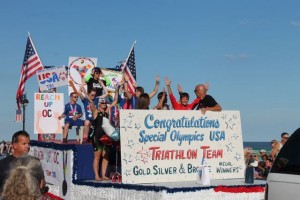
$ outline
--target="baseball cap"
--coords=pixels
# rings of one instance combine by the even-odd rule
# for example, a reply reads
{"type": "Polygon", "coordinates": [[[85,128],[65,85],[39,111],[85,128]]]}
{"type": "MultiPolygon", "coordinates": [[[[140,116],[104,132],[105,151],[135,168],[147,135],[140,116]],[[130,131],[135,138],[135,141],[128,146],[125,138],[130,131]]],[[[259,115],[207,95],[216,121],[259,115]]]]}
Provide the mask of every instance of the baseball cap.
{"type": "Polygon", "coordinates": [[[100,99],[99,97],[99,103],[106,103],[106,98],[101,97],[100,99]]]}

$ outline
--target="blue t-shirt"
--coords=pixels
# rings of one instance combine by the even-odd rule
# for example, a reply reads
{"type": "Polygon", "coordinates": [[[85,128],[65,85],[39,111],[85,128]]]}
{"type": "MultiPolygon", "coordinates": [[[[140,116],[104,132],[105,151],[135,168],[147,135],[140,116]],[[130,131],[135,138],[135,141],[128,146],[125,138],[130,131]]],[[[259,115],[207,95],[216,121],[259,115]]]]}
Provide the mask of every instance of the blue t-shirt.
{"type": "Polygon", "coordinates": [[[82,121],[79,117],[77,120],[73,120],[72,118],[77,115],[82,114],[82,109],[80,105],[76,103],[75,104],[71,104],[69,103],[65,105],[64,113],[66,117],[65,118],[65,124],[69,124],[70,125],[69,128],[72,128],[72,126],[78,126],[76,127],[83,126],[83,119],[82,121]]]}
{"type": "MultiPolygon", "coordinates": [[[[82,101],[82,102],[84,106],[85,114],[85,118],[88,120],[94,120],[92,112],[90,106],[90,104],[87,98],[84,98],[82,101]]],[[[98,107],[99,98],[97,96],[94,100],[94,104],[97,109],[98,107]]]]}
{"type": "Polygon", "coordinates": [[[66,104],[64,109],[64,113],[66,116],[65,120],[66,119],[71,119],[75,116],[79,114],[82,114],[82,109],[80,105],[76,103],[75,104],[71,104],[70,103],[66,104]]]}
{"type": "Polygon", "coordinates": [[[124,109],[136,109],[138,101],[138,98],[135,96],[131,96],[133,97],[129,100],[127,100],[120,95],[119,94],[118,101],[118,102],[121,108],[124,109]]]}

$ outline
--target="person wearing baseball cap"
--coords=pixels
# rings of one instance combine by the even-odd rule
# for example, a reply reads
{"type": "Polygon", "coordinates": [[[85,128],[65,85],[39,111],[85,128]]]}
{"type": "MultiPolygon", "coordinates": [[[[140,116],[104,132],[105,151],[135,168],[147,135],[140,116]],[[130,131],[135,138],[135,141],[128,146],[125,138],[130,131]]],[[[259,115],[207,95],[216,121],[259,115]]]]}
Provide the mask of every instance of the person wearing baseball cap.
{"type": "Polygon", "coordinates": [[[106,81],[100,78],[104,76],[100,68],[99,67],[95,67],[92,71],[92,77],[90,79],[86,80],[85,81],[87,85],[88,93],[90,93],[92,88],[94,88],[96,91],[96,97],[102,96],[104,88],[107,84],[106,81]]]}

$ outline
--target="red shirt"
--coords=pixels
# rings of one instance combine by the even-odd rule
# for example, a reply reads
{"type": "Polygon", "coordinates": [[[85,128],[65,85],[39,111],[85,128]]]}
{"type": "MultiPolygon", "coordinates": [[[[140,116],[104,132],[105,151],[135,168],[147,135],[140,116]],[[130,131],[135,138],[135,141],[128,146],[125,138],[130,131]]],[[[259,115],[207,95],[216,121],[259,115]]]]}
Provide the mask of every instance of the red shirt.
{"type": "Polygon", "coordinates": [[[169,95],[171,103],[175,111],[176,110],[191,110],[200,102],[200,98],[196,98],[191,104],[188,104],[185,106],[180,103],[178,103],[173,94],[171,94],[169,95]]]}

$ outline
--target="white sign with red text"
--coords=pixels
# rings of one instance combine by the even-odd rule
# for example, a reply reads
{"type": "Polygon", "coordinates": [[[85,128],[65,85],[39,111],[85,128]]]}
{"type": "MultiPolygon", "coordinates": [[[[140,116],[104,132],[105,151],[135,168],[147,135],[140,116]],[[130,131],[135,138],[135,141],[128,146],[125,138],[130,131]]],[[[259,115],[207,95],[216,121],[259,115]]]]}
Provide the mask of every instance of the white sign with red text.
{"type": "Polygon", "coordinates": [[[209,166],[211,179],[222,179],[243,178],[245,166],[244,163],[243,144],[240,117],[240,111],[232,111],[212,112],[208,111],[203,115],[200,111],[156,110],[120,110],[120,135],[121,139],[122,179],[122,183],[145,183],[168,182],[197,181],[197,168],[202,165],[209,166]]]}

